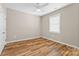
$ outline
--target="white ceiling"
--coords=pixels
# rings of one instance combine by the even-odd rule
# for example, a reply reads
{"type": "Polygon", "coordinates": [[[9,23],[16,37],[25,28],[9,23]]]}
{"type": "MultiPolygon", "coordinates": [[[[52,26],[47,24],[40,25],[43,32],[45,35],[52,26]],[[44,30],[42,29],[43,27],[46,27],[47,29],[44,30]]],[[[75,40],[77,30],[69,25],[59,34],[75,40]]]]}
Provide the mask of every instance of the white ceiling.
{"type": "Polygon", "coordinates": [[[42,10],[38,12],[37,10],[36,12],[36,8],[34,6],[35,3],[5,3],[7,4],[2,4],[7,8],[9,8],[17,10],[23,12],[28,13],[39,16],[42,16],[54,11],[59,9],[65,6],[69,5],[69,3],[50,3],[46,6],[40,9],[42,10]]]}

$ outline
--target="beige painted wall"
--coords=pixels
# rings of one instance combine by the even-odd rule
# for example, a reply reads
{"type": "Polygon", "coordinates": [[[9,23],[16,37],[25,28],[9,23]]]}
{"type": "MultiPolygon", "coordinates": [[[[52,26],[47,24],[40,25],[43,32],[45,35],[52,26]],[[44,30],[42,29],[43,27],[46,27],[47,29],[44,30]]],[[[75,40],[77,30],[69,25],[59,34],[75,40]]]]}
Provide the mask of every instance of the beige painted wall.
{"type": "Polygon", "coordinates": [[[51,13],[47,15],[41,17],[42,29],[42,36],[45,37],[53,39],[61,42],[64,43],[68,44],[79,47],[79,4],[73,4],[71,5],[66,7],[51,13]],[[55,13],[61,13],[61,25],[60,23],[61,27],[61,33],[60,34],[56,34],[52,33],[54,34],[49,33],[48,29],[48,25],[49,17],[53,15],[53,14],[57,14],[55,13]]]}
{"type": "Polygon", "coordinates": [[[40,34],[40,18],[38,16],[34,16],[30,14],[25,13],[14,10],[8,9],[7,16],[7,41],[6,39],[7,42],[19,40],[24,39],[38,37],[40,34]]]}

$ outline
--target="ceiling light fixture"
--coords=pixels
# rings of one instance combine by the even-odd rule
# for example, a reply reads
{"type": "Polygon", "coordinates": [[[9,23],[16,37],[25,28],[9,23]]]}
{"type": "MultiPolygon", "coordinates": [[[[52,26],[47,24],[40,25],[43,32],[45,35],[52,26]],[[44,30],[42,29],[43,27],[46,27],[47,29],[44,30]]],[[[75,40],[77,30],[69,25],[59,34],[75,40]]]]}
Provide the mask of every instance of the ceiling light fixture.
{"type": "Polygon", "coordinates": [[[35,10],[38,12],[39,12],[42,10],[40,9],[35,10]]]}
{"type": "Polygon", "coordinates": [[[40,12],[42,10],[40,9],[48,5],[48,3],[35,3],[34,6],[35,7],[37,12],[40,12]]]}

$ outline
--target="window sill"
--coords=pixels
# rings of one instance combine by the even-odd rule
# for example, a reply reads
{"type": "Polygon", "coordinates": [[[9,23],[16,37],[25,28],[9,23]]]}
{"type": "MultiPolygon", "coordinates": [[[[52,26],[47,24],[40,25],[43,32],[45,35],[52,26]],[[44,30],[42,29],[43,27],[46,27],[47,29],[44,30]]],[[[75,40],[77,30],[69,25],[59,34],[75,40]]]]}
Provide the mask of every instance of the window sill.
{"type": "Polygon", "coordinates": [[[48,33],[58,35],[62,33],[50,32],[48,33]]]}

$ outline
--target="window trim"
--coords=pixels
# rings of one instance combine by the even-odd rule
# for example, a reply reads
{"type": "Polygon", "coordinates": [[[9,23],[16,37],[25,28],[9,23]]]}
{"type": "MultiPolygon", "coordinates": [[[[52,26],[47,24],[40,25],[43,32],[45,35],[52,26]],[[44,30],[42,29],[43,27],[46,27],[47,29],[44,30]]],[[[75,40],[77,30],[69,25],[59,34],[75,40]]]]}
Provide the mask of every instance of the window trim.
{"type": "Polygon", "coordinates": [[[49,16],[48,25],[48,29],[49,33],[54,34],[60,34],[61,32],[61,14],[59,13],[57,14],[56,14],[49,16]],[[59,15],[60,17],[60,32],[59,33],[57,32],[52,31],[54,32],[51,32],[50,29],[50,25],[49,20],[50,22],[50,17],[56,16],[54,15],[59,15]]]}

